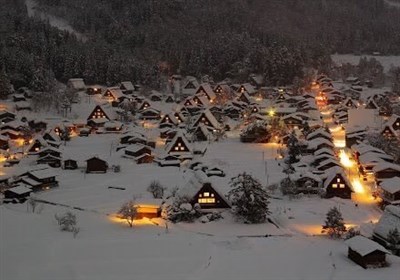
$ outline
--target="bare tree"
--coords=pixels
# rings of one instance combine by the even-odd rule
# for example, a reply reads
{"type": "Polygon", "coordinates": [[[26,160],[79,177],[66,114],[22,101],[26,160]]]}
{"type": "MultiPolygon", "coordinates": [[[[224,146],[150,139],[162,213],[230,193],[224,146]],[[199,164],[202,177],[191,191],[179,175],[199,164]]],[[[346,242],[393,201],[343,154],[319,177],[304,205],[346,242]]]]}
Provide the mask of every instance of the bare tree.
{"type": "Polygon", "coordinates": [[[137,215],[137,208],[136,208],[134,200],[130,200],[122,205],[118,213],[122,219],[125,219],[129,226],[130,227],[132,228],[133,226],[133,222],[137,215]]]}

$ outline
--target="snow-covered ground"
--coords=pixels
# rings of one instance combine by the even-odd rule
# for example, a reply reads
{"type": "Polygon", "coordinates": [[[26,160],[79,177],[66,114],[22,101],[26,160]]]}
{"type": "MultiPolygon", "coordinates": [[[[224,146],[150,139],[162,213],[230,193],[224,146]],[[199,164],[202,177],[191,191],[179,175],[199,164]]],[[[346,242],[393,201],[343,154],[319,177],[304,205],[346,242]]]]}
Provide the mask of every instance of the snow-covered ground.
{"type": "Polygon", "coordinates": [[[77,31],[65,20],[61,18],[47,13],[39,9],[38,10],[38,5],[35,0],[25,0],[26,8],[27,6],[28,16],[30,17],[37,16],[43,20],[48,20],[49,24],[52,26],[64,31],[67,31],[76,35],[77,38],[82,41],[86,41],[87,37],[83,34],[77,31]]]}
{"type": "Polygon", "coordinates": [[[393,65],[395,67],[400,67],[400,56],[382,56],[364,55],[344,54],[334,54],[330,56],[334,62],[339,65],[345,63],[349,63],[354,65],[358,65],[360,58],[364,57],[377,59],[382,65],[384,67],[384,71],[387,73],[393,65]]]}
{"type": "Polygon", "coordinates": [[[384,0],[384,2],[388,4],[388,5],[393,7],[400,8],[400,2],[393,1],[389,0],[384,0]]]}
{"type": "Polygon", "coordinates": [[[347,248],[342,241],[330,240],[325,237],[293,236],[261,237],[237,237],[229,235],[213,236],[192,232],[178,226],[170,225],[168,234],[163,227],[147,224],[138,225],[132,230],[124,224],[112,223],[104,216],[93,213],[83,212],[76,213],[81,231],[75,239],[70,233],[60,232],[53,215],[63,211],[47,205],[41,214],[27,213],[24,205],[7,205],[0,208],[1,233],[0,252],[1,263],[0,278],[10,280],[33,279],[48,280],[97,279],[150,279],[186,279],[306,279],[383,279],[392,280],[397,278],[400,261],[399,257],[387,256],[391,267],[366,270],[355,264],[347,258],[347,248]]]}

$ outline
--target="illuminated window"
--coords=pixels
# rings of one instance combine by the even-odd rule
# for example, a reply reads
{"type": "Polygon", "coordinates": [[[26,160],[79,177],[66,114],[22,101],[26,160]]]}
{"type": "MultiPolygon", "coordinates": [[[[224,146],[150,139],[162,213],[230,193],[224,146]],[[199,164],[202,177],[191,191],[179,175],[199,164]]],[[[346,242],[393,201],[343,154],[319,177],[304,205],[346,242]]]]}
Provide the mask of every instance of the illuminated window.
{"type": "Polygon", "coordinates": [[[339,186],[336,184],[332,184],[332,188],[337,188],[339,186]]]}
{"type": "Polygon", "coordinates": [[[340,184],[339,187],[341,188],[345,188],[345,184],[340,184]]]}
{"type": "Polygon", "coordinates": [[[337,182],[340,182],[340,178],[337,178],[337,182]]]}
{"type": "Polygon", "coordinates": [[[175,147],[175,150],[178,151],[179,149],[179,147],[175,147]]]}
{"type": "Polygon", "coordinates": [[[215,198],[199,198],[198,201],[198,203],[203,204],[210,204],[215,203],[215,198]]]}
{"type": "Polygon", "coordinates": [[[204,192],[204,197],[209,197],[210,196],[209,192],[204,192]]]}

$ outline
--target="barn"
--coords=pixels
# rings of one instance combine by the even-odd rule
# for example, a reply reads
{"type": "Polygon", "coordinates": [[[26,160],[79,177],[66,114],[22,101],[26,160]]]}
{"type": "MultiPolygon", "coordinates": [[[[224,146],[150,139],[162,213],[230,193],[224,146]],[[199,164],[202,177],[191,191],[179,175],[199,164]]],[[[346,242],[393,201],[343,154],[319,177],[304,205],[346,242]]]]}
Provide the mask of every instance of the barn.
{"type": "Polygon", "coordinates": [[[345,174],[343,173],[342,169],[337,167],[334,167],[329,170],[326,178],[323,185],[326,192],[326,198],[337,197],[338,197],[346,199],[350,199],[351,198],[351,194],[353,191],[351,187],[351,185],[345,174]]]}
{"type": "Polygon", "coordinates": [[[348,246],[348,258],[364,268],[364,269],[371,268],[382,267],[386,266],[386,254],[390,254],[384,247],[377,243],[363,236],[358,235],[351,238],[345,241],[348,246]]]}

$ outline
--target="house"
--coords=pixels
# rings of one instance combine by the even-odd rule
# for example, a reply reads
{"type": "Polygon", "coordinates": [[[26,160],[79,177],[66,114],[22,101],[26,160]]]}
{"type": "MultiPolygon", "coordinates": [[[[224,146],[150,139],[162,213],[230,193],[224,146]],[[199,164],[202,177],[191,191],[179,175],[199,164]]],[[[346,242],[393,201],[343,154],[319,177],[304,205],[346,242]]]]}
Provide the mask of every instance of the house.
{"type": "Polygon", "coordinates": [[[106,119],[106,121],[110,120],[112,119],[111,115],[105,107],[98,105],[96,105],[94,109],[92,111],[87,118],[88,122],[89,120],[100,119],[106,119]]]}
{"type": "Polygon", "coordinates": [[[105,161],[97,157],[93,157],[87,160],[86,161],[87,164],[86,173],[106,173],[108,168],[108,163],[105,161]]]}
{"type": "Polygon", "coordinates": [[[347,107],[352,108],[357,108],[358,106],[357,107],[357,102],[353,100],[353,99],[349,97],[349,98],[346,99],[343,104],[347,107]]]}
{"type": "Polygon", "coordinates": [[[326,130],[322,128],[320,128],[308,134],[306,138],[307,138],[308,142],[309,141],[319,138],[324,138],[329,141],[332,142],[332,137],[330,133],[326,130]]]}
{"type": "Polygon", "coordinates": [[[349,181],[344,173],[341,168],[337,168],[333,167],[335,168],[331,168],[327,174],[326,178],[324,181],[323,186],[325,190],[325,194],[326,198],[337,197],[343,198],[345,199],[349,199],[351,198],[351,194],[353,191],[351,187],[351,185],[349,181]]]}
{"type": "Polygon", "coordinates": [[[43,137],[46,141],[50,141],[57,142],[61,141],[60,137],[53,129],[51,129],[47,131],[43,134],[42,138],[43,137]]]}
{"type": "Polygon", "coordinates": [[[372,98],[370,99],[369,99],[365,107],[365,109],[379,109],[379,107],[373,98],[372,98]]]}
{"type": "Polygon", "coordinates": [[[333,167],[340,167],[340,164],[336,159],[332,158],[327,158],[325,161],[324,159],[321,163],[320,161],[319,165],[315,168],[321,171],[324,171],[333,167]]]}
{"type": "Polygon", "coordinates": [[[37,164],[48,164],[50,167],[57,168],[61,166],[61,157],[54,155],[50,154],[46,154],[42,156],[39,155],[39,157],[37,161],[36,160],[37,164]]]}
{"type": "Polygon", "coordinates": [[[249,96],[253,95],[257,92],[255,88],[249,83],[244,83],[246,84],[242,84],[238,87],[237,92],[240,93],[245,93],[249,96]]]}
{"type": "Polygon", "coordinates": [[[28,148],[27,147],[27,152],[30,154],[34,154],[40,151],[43,147],[47,147],[49,145],[47,141],[41,136],[36,136],[32,141],[28,148]]]}
{"type": "MultiPolygon", "coordinates": [[[[398,132],[400,129],[400,116],[398,115],[392,115],[390,119],[387,121],[387,125],[391,127],[392,127],[393,130],[398,132]]],[[[1,116],[0,118],[1,120],[1,116]]]]}
{"type": "Polygon", "coordinates": [[[313,152],[315,151],[323,148],[332,149],[334,148],[334,146],[332,142],[324,138],[316,138],[307,142],[307,149],[309,152],[313,152]]]}
{"type": "Polygon", "coordinates": [[[153,108],[147,108],[145,109],[140,111],[140,115],[139,118],[145,120],[156,120],[160,119],[161,113],[160,111],[153,108]]]}
{"type": "Polygon", "coordinates": [[[195,106],[199,106],[204,107],[208,106],[210,102],[206,96],[204,95],[197,95],[192,98],[192,104],[195,106]]]}
{"type": "Polygon", "coordinates": [[[208,141],[212,139],[214,137],[212,133],[202,122],[200,125],[198,125],[193,133],[195,142],[196,141],[208,141]]]}
{"type": "Polygon", "coordinates": [[[129,145],[129,146],[125,148],[124,152],[125,156],[132,157],[136,158],[145,154],[151,155],[152,154],[152,150],[150,147],[140,144],[137,144],[133,145],[129,145]]]}
{"type": "Polygon", "coordinates": [[[36,132],[40,132],[41,131],[46,130],[47,126],[47,122],[46,122],[42,120],[30,120],[28,123],[29,127],[36,132]]]}
{"type": "Polygon", "coordinates": [[[385,137],[387,139],[396,139],[397,135],[397,133],[392,126],[388,125],[385,125],[381,132],[381,135],[385,137]]]}
{"type": "Polygon", "coordinates": [[[122,123],[118,121],[109,121],[104,123],[104,132],[107,133],[119,133],[121,132],[123,127],[123,123],[122,123]]]}
{"type": "Polygon", "coordinates": [[[86,88],[86,86],[82,78],[72,78],[67,81],[67,88],[72,89],[70,90],[78,91],[85,90],[86,88]]]}
{"type": "Polygon", "coordinates": [[[151,105],[149,101],[145,100],[144,100],[140,106],[138,110],[141,111],[151,107],[151,105]]]}
{"type": "Polygon", "coordinates": [[[169,114],[167,114],[162,117],[159,123],[159,128],[169,127],[173,127],[178,125],[178,119],[171,113],[169,114]]]}
{"type": "Polygon", "coordinates": [[[149,96],[151,101],[155,101],[158,102],[162,100],[162,94],[156,91],[152,90],[150,96],[149,96]]]}
{"type": "Polygon", "coordinates": [[[16,115],[13,113],[9,112],[5,110],[0,110],[0,125],[10,122],[14,120],[15,120],[16,115]]]}
{"type": "Polygon", "coordinates": [[[14,94],[13,97],[13,102],[15,102],[26,101],[26,97],[22,94],[16,93],[18,94],[14,94]]]}
{"type": "Polygon", "coordinates": [[[122,90],[118,87],[110,87],[106,89],[103,95],[103,97],[110,101],[116,102],[119,103],[128,97],[122,92],[122,90]]]}
{"type": "Polygon", "coordinates": [[[163,203],[163,199],[144,199],[143,198],[135,200],[135,206],[137,214],[136,215],[135,219],[136,219],[149,218],[147,219],[157,218],[161,217],[161,213],[162,209],[161,208],[163,203]]]}
{"type": "Polygon", "coordinates": [[[201,209],[219,209],[230,208],[230,206],[228,202],[211,184],[212,183],[203,183],[202,187],[196,193],[191,200],[192,204],[196,204],[196,203],[200,205],[201,209]]]}
{"type": "Polygon", "coordinates": [[[7,136],[1,135],[0,136],[0,150],[5,150],[9,149],[9,144],[8,142],[9,138],[7,136]]]}
{"type": "Polygon", "coordinates": [[[16,111],[28,110],[31,111],[32,109],[30,103],[26,101],[15,102],[15,107],[16,111]]]}
{"type": "Polygon", "coordinates": [[[351,238],[345,241],[348,246],[348,258],[364,268],[364,269],[371,268],[382,267],[386,266],[386,254],[391,254],[384,247],[377,243],[363,236],[359,235],[351,238]]]}
{"type": "Polygon", "coordinates": [[[214,102],[216,95],[212,88],[211,88],[210,84],[206,83],[201,83],[203,84],[200,84],[196,91],[195,95],[201,96],[205,96],[208,100],[210,103],[214,102]]]}
{"type": "Polygon", "coordinates": [[[191,158],[192,156],[193,151],[192,147],[182,132],[178,131],[174,137],[166,147],[166,152],[170,155],[177,156],[185,158],[191,158]]]}
{"type": "Polygon", "coordinates": [[[298,192],[298,193],[311,194],[316,194],[318,193],[321,186],[322,181],[320,177],[310,172],[306,172],[304,173],[297,173],[293,175],[292,176],[293,181],[294,180],[296,184],[296,188],[298,192]]]}
{"type": "Polygon", "coordinates": [[[134,84],[133,86],[132,82],[128,81],[123,81],[125,82],[121,82],[120,87],[119,87],[121,91],[125,94],[132,94],[135,89],[134,84]]]}
{"type": "Polygon", "coordinates": [[[88,86],[86,90],[86,92],[89,96],[90,95],[102,94],[102,88],[97,86],[88,86]]]}
{"type": "Polygon", "coordinates": [[[164,167],[169,166],[180,167],[181,161],[179,157],[180,156],[176,156],[165,154],[167,155],[162,155],[160,156],[156,159],[154,159],[154,163],[155,161],[159,166],[164,167]]]}
{"type": "Polygon", "coordinates": [[[23,184],[18,184],[18,185],[11,188],[5,190],[4,193],[5,202],[10,201],[15,201],[20,203],[24,203],[30,195],[32,193],[32,189],[27,186],[23,184]]]}
{"type": "Polygon", "coordinates": [[[389,232],[397,229],[398,232],[400,232],[400,206],[391,205],[386,206],[383,214],[380,218],[373,231],[373,240],[377,242],[386,248],[391,247],[392,252],[397,255],[400,255],[400,244],[394,245],[389,243],[388,236],[389,232]]]}
{"type": "Polygon", "coordinates": [[[58,186],[58,182],[56,179],[56,173],[52,170],[54,169],[47,168],[43,168],[45,169],[38,169],[30,171],[27,172],[20,175],[15,182],[18,183],[20,182],[25,184],[31,188],[34,192],[36,191],[47,190],[51,188],[56,187],[58,186]]]}
{"type": "Polygon", "coordinates": [[[303,126],[303,119],[295,114],[292,114],[282,117],[282,120],[289,129],[301,129],[303,126]]]}
{"type": "Polygon", "coordinates": [[[400,177],[400,165],[383,161],[375,165],[372,170],[374,174],[376,182],[382,181],[380,180],[385,179],[396,177],[400,177]]]}
{"type": "Polygon", "coordinates": [[[165,102],[167,103],[171,103],[175,102],[174,99],[173,95],[170,94],[165,97],[165,102]]]}
{"type": "Polygon", "coordinates": [[[237,97],[237,101],[243,102],[247,104],[250,104],[251,103],[251,99],[249,95],[246,91],[242,91],[244,92],[240,92],[239,96],[237,97]]]}
{"type": "Polygon", "coordinates": [[[208,127],[214,131],[217,131],[222,129],[221,125],[216,119],[212,113],[207,109],[202,112],[196,120],[193,125],[193,127],[195,127],[201,124],[203,124],[208,127]]]}
{"type": "Polygon", "coordinates": [[[143,164],[152,163],[154,160],[154,156],[146,153],[144,154],[143,154],[137,157],[135,157],[135,160],[137,164],[143,164]]]}
{"type": "Polygon", "coordinates": [[[384,204],[393,204],[400,205],[400,177],[392,177],[394,178],[385,179],[380,182],[379,187],[381,191],[381,198],[384,204]]]}
{"type": "Polygon", "coordinates": [[[63,169],[68,170],[74,170],[78,168],[78,165],[76,160],[70,159],[65,159],[63,162],[63,169]]]}

